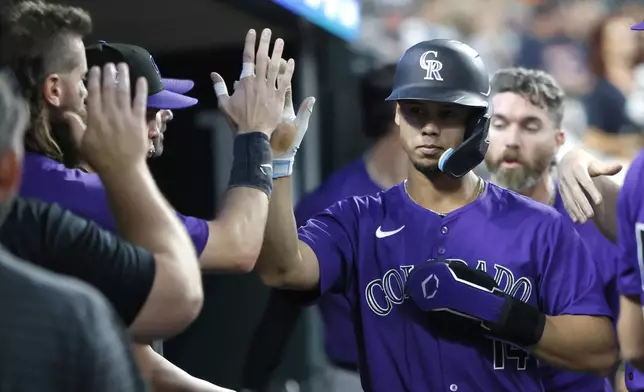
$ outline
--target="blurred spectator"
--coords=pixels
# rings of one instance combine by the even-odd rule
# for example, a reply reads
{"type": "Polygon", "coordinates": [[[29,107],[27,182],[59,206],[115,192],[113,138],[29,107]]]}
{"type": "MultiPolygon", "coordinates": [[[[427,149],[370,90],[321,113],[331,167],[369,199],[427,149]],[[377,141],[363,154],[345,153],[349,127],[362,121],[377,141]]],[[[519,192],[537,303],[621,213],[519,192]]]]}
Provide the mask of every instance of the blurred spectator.
{"type": "Polygon", "coordinates": [[[584,102],[588,119],[588,129],[583,138],[584,143],[589,147],[614,156],[631,159],[642,146],[641,132],[644,121],[640,118],[633,118],[627,107],[636,108],[643,104],[644,96],[642,92],[644,81],[641,71],[635,72],[640,54],[638,36],[629,29],[636,22],[630,17],[614,14],[603,19],[592,32],[590,39],[590,66],[594,77],[591,84],[589,93],[585,96],[584,102]]]}

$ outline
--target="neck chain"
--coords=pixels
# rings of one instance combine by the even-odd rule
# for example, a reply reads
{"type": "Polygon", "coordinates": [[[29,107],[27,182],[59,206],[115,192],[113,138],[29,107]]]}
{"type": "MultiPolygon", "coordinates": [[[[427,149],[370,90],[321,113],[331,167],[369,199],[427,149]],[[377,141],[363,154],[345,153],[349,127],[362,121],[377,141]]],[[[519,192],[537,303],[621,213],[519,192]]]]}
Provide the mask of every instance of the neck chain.
{"type": "MultiPolygon", "coordinates": [[[[475,196],[473,197],[471,201],[466,204],[468,204],[480,197],[483,192],[485,188],[485,183],[481,177],[478,177],[477,188],[475,196]]],[[[404,188],[407,195],[412,201],[419,205],[420,205],[409,193],[409,192],[407,188],[407,180],[405,180],[404,184],[404,188]]],[[[429,211],[442,217],[446,217],[447,213],[444,213],[438,212],[426,207],[422,207],[429,211]]]]}

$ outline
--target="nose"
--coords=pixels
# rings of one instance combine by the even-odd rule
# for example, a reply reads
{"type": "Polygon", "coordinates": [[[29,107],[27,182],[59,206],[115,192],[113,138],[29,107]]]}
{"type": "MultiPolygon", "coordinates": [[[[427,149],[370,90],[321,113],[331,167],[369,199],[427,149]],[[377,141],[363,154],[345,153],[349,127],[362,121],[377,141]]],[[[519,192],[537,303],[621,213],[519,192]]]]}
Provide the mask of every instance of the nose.
{"type": "Polygon", "coordinates": [[[506,147],[511,148],[518,148],[520,145],[520,131],[519,127],[514,124],[512,124],[505,129],[502,133],[506,147]]]}
{"type": "Polygon", "coordinates": [[[439,134],[440,130],[438,126],[437,126],[435,122],[430,120],[426,124],[422,126],[421,130],[421,134],[425,136],[434,136],[439,134]]]}

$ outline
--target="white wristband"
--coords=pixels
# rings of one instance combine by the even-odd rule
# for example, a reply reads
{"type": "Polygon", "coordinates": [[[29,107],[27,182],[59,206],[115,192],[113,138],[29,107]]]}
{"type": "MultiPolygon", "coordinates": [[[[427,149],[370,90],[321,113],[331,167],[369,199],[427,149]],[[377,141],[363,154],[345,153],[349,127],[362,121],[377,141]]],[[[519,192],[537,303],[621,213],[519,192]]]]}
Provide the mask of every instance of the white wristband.
{"type": "Polygon", "coordinates": [[[273,160],[273,179],[291,176],[293,171],[294,161],[294,157],[287,159],[281,159],[273,160]]]}

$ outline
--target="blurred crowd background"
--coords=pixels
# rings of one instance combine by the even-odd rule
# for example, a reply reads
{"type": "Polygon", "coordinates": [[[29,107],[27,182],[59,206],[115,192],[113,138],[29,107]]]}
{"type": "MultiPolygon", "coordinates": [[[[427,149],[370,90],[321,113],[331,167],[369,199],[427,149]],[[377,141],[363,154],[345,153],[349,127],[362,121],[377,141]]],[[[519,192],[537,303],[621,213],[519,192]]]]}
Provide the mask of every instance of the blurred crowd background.
{"type": "MultiPolygon", "coordinates": [[[[376,77],[369,74],[378,66],[396,61],[408,46],[433,38],[457,38],[469,44],[481,53],[490,72],[513,65],[544,69],[553,75],[569,95],[564,123],[568,147],[582,145],[607,160],[619,160],[626,165],[642,147],[644,124],[644,33],[630,32],[630,26],[644,19],[644,1],[596,0],[535,1],[505,0],[187,0],[180,2],[169,0],[59,0],[88,9],[95,23],[95,31],[86,43],[102,40],[140,45],[152,52],[163,76],[194,79],[197,87],[190,93],[201,100],[198,107],[175,112],[167,133],[164,156],[151,161],[151,168],[161,188],[178,212],[210,219],[216,212],[218,196],[226,187],[231,157],[232,135],[218,109],[208,74],[215,70],[224,76],[230,88],[241,70],[241,50],[247,29],[269,27],[286,41],[286,53],[297,60],[294,88],[296,103],[311,95],[318,97],[315,110],[296,165],[296,199],[315,188],[325,177],[363,152],[369,142],[362,132],[365,122],[361,81],[376,77]]],[[[264,309],[267,292],[254,274],[239,276],[210,275],[204,278],[206,303],[197,321],[178,337],[164,344],[165,357],[193,375],[233,388],[240,387],[244,360],[250,339],[264,309]]],[[[275,376],[275,391],[305,391],[324,365],[321,328],[314,309],[310,310],[298,327],[290,345],[289,352],[275,376]]]]}

